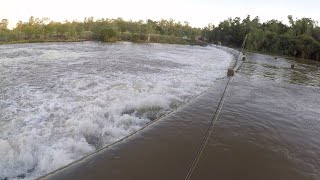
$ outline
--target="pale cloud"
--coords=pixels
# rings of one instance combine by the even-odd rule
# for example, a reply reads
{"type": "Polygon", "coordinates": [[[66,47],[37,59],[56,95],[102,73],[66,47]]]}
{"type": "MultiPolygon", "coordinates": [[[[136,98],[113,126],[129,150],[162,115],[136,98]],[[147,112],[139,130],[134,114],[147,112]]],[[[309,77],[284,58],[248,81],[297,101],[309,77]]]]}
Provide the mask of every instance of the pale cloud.
{"type": "Polygon", "coordinates": [[[162,18],[167,19],[172,18],[179,21],[188,21],[194,26],[203,27],[210,23],[216,24],[229,17],[234,17],[238,16],[244,18],[249,14],[253,16],[260,16],[262,21],[273,19],[277,19],[286,21],[286,16],[290,14],[296,17],[310,17],[316,20],[320,20],[320,15],[317,11],[317,7],[320,7],[320,1],[316,0],[308,0],[300,1],[288,0],[278,1],[274,0],[262,1],[245,0],[241,1],[223,0],[159,0],[157,1],[145,0],[88,0],[84,1],[78,0],[1,0],[0,13],[0,19],[5,18],[9,19],[11,28],[18,20],[27,21],[30,16],[40,17],[48,17],[52,20],[56,21],[73,20],[82,20],[86,17],[92,16],[96,18],[114,18],[121,17],[127,20],[143,20],[150,19],[159,20],[162,18]]]}

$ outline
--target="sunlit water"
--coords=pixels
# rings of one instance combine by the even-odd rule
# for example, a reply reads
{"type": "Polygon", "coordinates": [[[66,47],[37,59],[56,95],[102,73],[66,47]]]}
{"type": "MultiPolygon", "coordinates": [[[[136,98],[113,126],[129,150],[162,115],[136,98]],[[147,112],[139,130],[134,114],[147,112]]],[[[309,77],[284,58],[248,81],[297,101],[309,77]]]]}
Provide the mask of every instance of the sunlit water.
{"type": "Polygon", "coordinates": [[[84,43],[21,44],[0,46],[0,179],[11,178],[22,178],[33,179],[74,161],[100,148],[134,132],[154,120],[174,110],[214,84],[215,79],[225,76],[225,71],[233,57],[224,51],[209,47],[183,46],[177,45],[121,43],[113,44],[104,44],[88,42],[84,43]]]}

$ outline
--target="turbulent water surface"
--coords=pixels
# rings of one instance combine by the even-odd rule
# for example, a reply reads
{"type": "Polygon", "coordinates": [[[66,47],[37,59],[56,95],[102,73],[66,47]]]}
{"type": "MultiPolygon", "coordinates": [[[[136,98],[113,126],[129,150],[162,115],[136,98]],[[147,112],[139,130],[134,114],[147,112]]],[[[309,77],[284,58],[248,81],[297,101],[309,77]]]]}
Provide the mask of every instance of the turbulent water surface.
{"type": "MultiPolygon", "coordinates": [[[[320,63],[310,61],[292,60],[247,52],[245,61],[230,81],[224,102],[202,154],[199,158],[196,166],[192,171],[190,180],[208,180],[212,179],[223,180],[320,180],[320,63]],[[292,64],[296,66],[292,69],[292,64]]],[[[48,180],[64,180],[75,179],[79,180],[96,179],[105,179],[120,180],[124,179],[153,180],[177,180],[185,178],[196,155],[216,110],[227,83],[228,79],[224,78],[215,82],[213,86],[181,108],[149,126],[144,130],[122,142],[104,150],[68,167],[47,176],[48,180]]]]}
{"type": "Polygon", "coordinates": [[[233,57],[224,51],[208,47],[200,47],[173,45],[120,43],[114,44],[103,44],[90,42],[80,43],[21,44],[15,45],[0,45],[0,179],[22,178],[33,179],[74,161],[141,128],[150,122],[174,110],[212,85],[216,79],[225,76],[225,70],[233,57]]]}

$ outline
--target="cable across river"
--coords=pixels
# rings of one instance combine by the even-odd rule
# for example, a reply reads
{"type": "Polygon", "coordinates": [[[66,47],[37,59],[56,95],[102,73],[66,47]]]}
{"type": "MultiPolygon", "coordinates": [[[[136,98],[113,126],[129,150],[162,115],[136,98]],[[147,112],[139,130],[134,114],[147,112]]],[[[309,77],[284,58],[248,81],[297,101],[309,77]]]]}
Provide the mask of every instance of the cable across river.
{"type": "MultiPolygon", "coordinates": [[[[237,69],[238,68],[236,68],[239,63],[240,59],[243,59],[241,58],[240,58],[243,52],[245,46],[246,40],[248,35],[247,34],[243,42],[241,49],[234,65],[232,68],[233,69],[228,69],[228,74],[227,79],[228,77],[227,83],[221,98],[218,105],[216,109],[213,117],[205,134],[193,160],[191,164],[188,172],[185,178],[185,180],[190,180],[191,177],[197,165],[206,146],[210,138],[210,136],[216,123],[223,106],[224,102],[226,98],[230,83],[231,83],[234,73],[237,69]]],[[[238,67],[239,68],[241,65],[241,63],[238,67]]]]}

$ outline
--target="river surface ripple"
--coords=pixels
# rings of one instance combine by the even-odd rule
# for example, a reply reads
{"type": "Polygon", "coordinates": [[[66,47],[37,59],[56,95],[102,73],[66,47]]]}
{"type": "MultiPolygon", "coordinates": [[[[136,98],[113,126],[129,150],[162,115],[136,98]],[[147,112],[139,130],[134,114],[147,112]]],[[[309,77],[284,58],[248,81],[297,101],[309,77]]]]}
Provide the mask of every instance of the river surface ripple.
{"type": "Polygon", "coordinates": [[[176,109],[214,84],[215,80],[225,76],[225,71],[233,57],[224,51],[209,47],[203,47],[159,44],[142,44],[124,43],[106,44],[91,42],[82,43],[56,43],[0,45],[0,179],[11,178],[22,178],[33,179],[74,161],[98,149],[134,132],[154,120],[176,109]]]}

